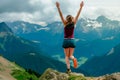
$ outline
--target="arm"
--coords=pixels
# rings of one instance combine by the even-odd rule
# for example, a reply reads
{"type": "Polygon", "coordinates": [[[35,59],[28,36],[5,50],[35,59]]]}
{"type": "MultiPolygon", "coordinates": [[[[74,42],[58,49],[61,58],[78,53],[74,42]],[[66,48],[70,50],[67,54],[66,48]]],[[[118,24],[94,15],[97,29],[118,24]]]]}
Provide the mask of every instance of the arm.
{"type": "Polygon", "coordinates": [[[59,14],[64,25],[66,24],[66,22],[64,18],[60,9],[60,5],[57,1],[56,4],[56,6],[58,10],[59,14]]]}
{"type": "Polygon", "coordinates": [[[84,4],[83,1],[80,3],[80,8],[74,20],[75,25],[81,12],[82,8],[84,4]]]}

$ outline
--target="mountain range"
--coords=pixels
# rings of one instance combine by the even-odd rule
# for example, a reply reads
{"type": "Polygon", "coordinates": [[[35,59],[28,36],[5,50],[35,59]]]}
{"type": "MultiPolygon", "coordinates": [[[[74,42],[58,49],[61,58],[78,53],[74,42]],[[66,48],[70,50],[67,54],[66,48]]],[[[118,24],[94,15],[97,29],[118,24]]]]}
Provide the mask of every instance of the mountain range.
{"type": "MultiPolygon", "coordinates": [[[[113,47],[120,43],[120,21],[114,20],[109,19],[104,16],[99,16],[99,17],[95,19],[83,18],[82,18],[77,22],[75,30],[75,34],[76,46],[75,53],[76,57],[80,58],[81,56],[84,57],[91,58],[94,56],[99,56],[103,55],[113,47]],[[106,47],[103,47],[104,46],[106,47]]],[[[24,38],[38,43],[41,47],[41,51],[45,52],[47,55],[52,56],[57,54],[61,54],[61,56],[64,56],[62,48],[63,36],[63,25],[61,22],[57,22],[49,23],[48,25],[44,26],[39,25],[26,22],[20,21],[17,21],[13,22],[6,22],[16,35],[20,36],[24,38]],[[52,51],[52,53],[48,53],[51,51],[52,51]],[[49,40],[49,44],[48,42],[49,40]]]]}
{"type": "Polygon", "coordinates": [[[93,76],[99,76],[104,75],[109,73],[110,74],[116,72],[120,72],[120,63],[119,65],[120,61],[120,44],[118,44],[118,45],[114,47],[104,55],[102,56],[95,57],[89,60],[84,64],[80,67],[81,69],[87,71],[85,72],[89,72],[87,73],[93,76]]]}
{"type": "Polygon", "coordinates": [[[1,23],[0,24],[0,53],[2,53],[2,55],[8,57],[8,58],[15,57],[11,55],[15,53],[17,54],[21,54],[25,53],[23,54],[27,53],[25,54],[32,52],[30,53],[34,52],[32,53],[37,52],[39,51],[40,53],[40,49],[38,49],[38,45],[35,43],[28,40],[22,38],[18,36],[14,35],[13,31],[6,25],[7,24],[3,22],[1,23]]]}
{"type": "MultiPolygon", "coordinates": [[[[46,56],[46,53],[43,53],[41,50],[39,45],[38,44],[38,43],[28,40],[25,39],[18,36],[14,34],[12,30],[10,29],[6,23],[2,22],[1,24],[0,22],[0,54],[9,60],[16,63],[17,64],[25,68],[26,69],[31,69],[41,74],[42,73],[48,68],[48,67],[56,69],[63,72],[66,71],[66,65],[63,63],[50,57],[51,56],[46,56]],[[59,67],[60,66],[62,67],[59,67]]],[[[78,71],[81,71],[79,68],[78,71]]],[[[76,70],[72,68],[74,71],[76,70]]]]}
{"type": "MultiPolygon", "coordinates": [[[[27,22],[21,21],[16,21],[14,22],[6,22],[0,23],[0,47],[0,53],[4,56],[12,61],[14,61],[25,68],[30,68],[40,73],[42,73],[46,68],[51,67],[58,70],[62,71],[66,71],[62,69],[66,68],[65,63],[65,61],[63,61],[64,57],[64,53],[62,48],[63,36],[63,25],[61,22],[57,22],[49,23],[48,25],[44,26],[27,22]],[[57,67],[64,64],[63,68],[57,67]],[[1,26],[5,26],[3,27],[1,27],[1,26]]],[[[75,37],[76,45],[75,54],[74,54],[78,59],[79,64],[81,64],[77,71],[79,71],[92,75],[97,76],[118,71],[120,70],[116,68],[112,69],[105,66],[109,65],[113,65],[109,62],[112,62],[110,57],[107,54],[112,51],[116,48],[116,46],[120,44],[120,21],[114,20],[112,20],[104,16],[100,16],[96,19],[82,18],[77,22],[75,30],[75,37]],[[98,67],[101,67],[100,63],[101,64],[103,65],[102,69],[98,70],[98,67]],[[95,69],[93,68],[95,65],[95,69]]],[[[111,58],[118,58],[119,55],[115,55],[115,56],[111,58]]],[[[119,66],[116,62],[115,66],[119,66]]]]}

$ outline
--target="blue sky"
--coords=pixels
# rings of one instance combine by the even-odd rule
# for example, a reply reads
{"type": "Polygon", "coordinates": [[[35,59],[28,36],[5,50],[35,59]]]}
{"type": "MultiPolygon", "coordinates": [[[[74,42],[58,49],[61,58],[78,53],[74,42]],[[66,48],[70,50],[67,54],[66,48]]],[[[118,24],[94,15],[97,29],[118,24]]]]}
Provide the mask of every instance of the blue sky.
{"type": "MultiPolygon", "coordinates": [[[[12,21],[21,20],[31,22],[33,23],[44,24],[47,22],[60,21],[59,15],[56,8],[55,3],[56,1],[60,2],[60,6],[62,11],[65,17],[68,14],[75,16],[79,8],[80,3],[82,0],[6,0],[1,0],[0,5],[0,22],[5,21],[12,21]]],[[[80,17],[90,18],[94,19],[101,15],[105,15],[107,17],[111,19],[120,20],[120,0],[103,0],[105,1],[99,0],[84,0],[82,1],[84,1],[84,6],[80,17]]]]}

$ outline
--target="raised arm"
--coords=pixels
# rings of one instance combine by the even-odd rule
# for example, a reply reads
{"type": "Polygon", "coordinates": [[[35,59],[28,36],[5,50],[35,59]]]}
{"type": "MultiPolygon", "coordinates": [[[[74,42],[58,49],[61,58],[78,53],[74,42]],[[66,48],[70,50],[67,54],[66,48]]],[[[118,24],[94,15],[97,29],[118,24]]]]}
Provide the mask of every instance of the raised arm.
{"type": "Polygon", "coordinates": [[[83,0],[80,4],[80,7],[78,12],[74,20],[75,25],[77,21],[81,12],[82,8],[84,5],[83,0]]]}
{"type": "Polygon", "coordinates": [[[59,14],[64,25],[66,24],[66,22],[63,16],[62,11],[61,11],[59,2],[56,2],[56,6],[58,10],[59,14]]]}

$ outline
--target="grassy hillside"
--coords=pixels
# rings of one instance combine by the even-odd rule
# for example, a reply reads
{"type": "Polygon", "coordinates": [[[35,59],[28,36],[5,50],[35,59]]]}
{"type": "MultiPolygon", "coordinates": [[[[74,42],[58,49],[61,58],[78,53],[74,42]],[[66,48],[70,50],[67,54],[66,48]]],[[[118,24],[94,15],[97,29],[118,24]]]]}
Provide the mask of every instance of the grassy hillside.
{"type": "Polygon", "coordinates": [[[0,57],[0,80],[38,80],[37,76],[33,73],[35,72],[30,71],[32,72],[29,71],[31,70],[27,71],[21,67],[17,65],[13,62],[11,62],[1,56],[0,57]]]}

